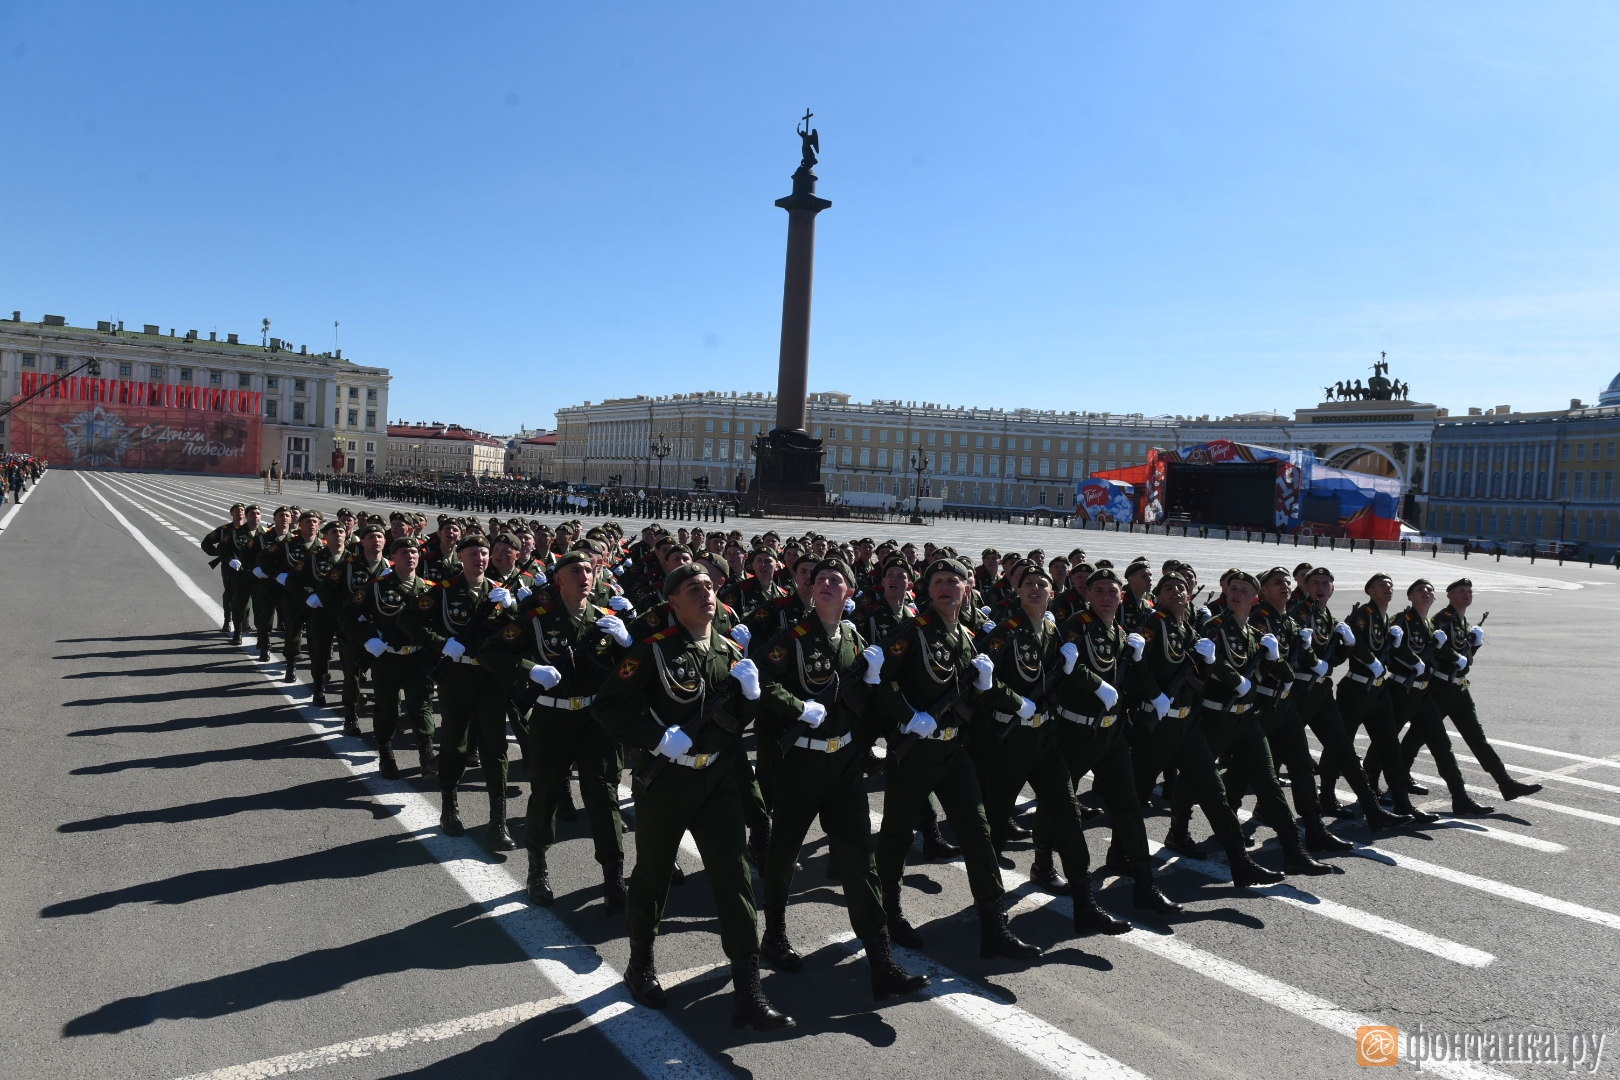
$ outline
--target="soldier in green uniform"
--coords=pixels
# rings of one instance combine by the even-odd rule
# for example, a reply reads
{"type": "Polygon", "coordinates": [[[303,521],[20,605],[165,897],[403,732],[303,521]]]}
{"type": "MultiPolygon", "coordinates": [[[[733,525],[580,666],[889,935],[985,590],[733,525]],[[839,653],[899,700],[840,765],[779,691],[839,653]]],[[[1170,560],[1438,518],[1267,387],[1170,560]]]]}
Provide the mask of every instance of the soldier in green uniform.
{"type": "MultiPolygon", "coordinates": [[[[1543,785],[1518,781],[1511,777],[1484,733],[1473,698],[1468,674],[1485,640],[1484,627],[1470,624],[1467,613],[1473,602],[1472,581],[1463,577],[1447,586],[1447,606],[1434,618],[1433,626],[1447,634],[1447,641],[1435,652],[1432,688],[1435,705],[1442,717],[1450,719],[1479,763],[1496,781],[1504,799],[1511,801],[1540,791],[1543,785]]],[[[1416,754],[1416,740],[1409,736],[1406,759],[1409,763],[1416,754]]]]}
{"type": "Polygon", "coordinates": [[[313,549],[319,546],[316,532],[320,523],[320,514],[312,510],[303,510],[298,514],[296,530],[281,545],[279,556],[267,570],[273,570],[273,577],[277,588],[278,614],[283,631],[283,649],[286,666],[282,681],[289,683],[296,682],[295,670],[303,651],[303,638],[309,610],[305,602],[307,594],[303,586],[307,565],[313,549]]]}
{"type": "MultiPolygon", "coordinates": [[[[308,610],[307,621],[309,633],[313,705],[323,709],[327,703],[325,689],[330,670],[331,654],[338,628],[337,618],[344,601],[344,589],[339,579],[344,553],[345,532],[342,525],[336,520],[324,523],[320,531],[320,542],[312,548],[304,569],[302,584],[303,603],[308,610]]],[[[344,734],[361,735],[357,719],[345,716],[344,734]]]]}
{"type": "Polygon", "coordinates": [[[360,679],[363,672],[372,666],[371,659],[363,644],[373,636],[370,630],[361,620],[362,611],[356,598],[364,598],[373,580],[393,571],[384,556],[387,541],[385,528],[379,521],[358,525],[355,535],[355,550],[346,555],[336,569],[336,597],[323,593],[323,603],[334,615],[338,630],[338,648],[343,674],[340,699],[344,710],[344,731],[350,734],[359,734],[358,708],[360,699],[360,679]]]}
{"type": "Polygon", "coordinates": [[[416,575],[418,544],[412,537],[399,537],[388,542],[389,571],[372,576],[367,585],[355,591],[349,600],[350,630],[373,660],[372,669],[375,695],[373,725],[379,752],[379,772],[385,779],[397,779],[400,771],[391,745],[400,723],[401,697],[406,720],[415,732],[423,776],[436,774],[437,764],[433,743],[434,721],[428,700],[429,668],[417,645],[412,643],[409,625],[418,602],[431,587],[416,575]]]}
{"type": "Polygon", "coordinates": [[[578,763],[582,799],[591,829],[596,859],[603,869],[607,912],[625,909],[623,827],[617,793],[620,764],[617,746],[590,711],[602,684],[633,641],[619,616],[589,600],[597,570],[589,552],[571,551],[557,559],[550,582],[521,601],[479,654],[485,665],[532,689],[523,698],[533,704],[528,714],[531,792],[526,811],[525,842],[529,855],[528,896],[537,905],[554,903],[546,852],[555,843],[557,810],[571,768],[578,763]]]}
{"type": "Polygon", "coordinates": [[[252,547],[253,560],[250,569],[253,578],[252,601],[259,662],[270,662],[271,635],[280,603],[281,585],[276,578],[285,572],[282,547],[291,539],[289,528],[293,515],[288,507],[280,506],[273,513],[271,527],[257,534],[252,547]]]}
{"type": "Polygon", "coordinates": [[[508,682],[504,675],[482,667],[478,651],[495,630],[494,621],[501,608],[516,603],[511,592],[488,577],[489,545],[481,533],[470,533],[457,540],[454,554],[461,571],[424,589],[405,620],[411,641],[419,649],[422,662],[431,666],[440,701],[442,757],[440,763],[441,827],[448,836],[465,834],[456,790],[466,771],[469,745],[477,746],[490,802],[486,844],[493,852],[515,849],[506,814],[508,682]]]}
{"type": "Polygon", "coordinates": [[[762,873],[766,927],[761,953],[779,970],[798,971],[804,964],[786,934],[786,907],[796,860],[810,826],[819,816],[828,839],[833,868],[842,885],[851,926],[866,948],[875,1000],[917,992],[929,979],[906,972],[893,957],[873,854],[869,807],[863,783],[862,748],[870,744],[871,732],[863,712],[873,689],[882,678],[883,654],[876,646],[868,647],[853,624],[844,620],[844,603],[854,592],[854,571],[839,558],[821,560],[812,572],[812,611],[768,643],[761,653],[763,688],[761,712],[774,714],[784,738],[792,737],[779,769],[770,846],[762,873]]]}
{"type": "Polygon", "coordinates": [[[742,756],[740,733],[756,714],[761,690],[758,670],[735,643],[712,628],[717,602],[714,584],[702,567],[690,562],[667,573],[663,585],[677,624],[633,645],[598,694],[593,714],[609,734],[639,752],[643,762],[632,784],[636,815],[636,862],[627,891],[627,923],[632,955],[624,977],[634,999],[650,1008],[663,1008],[667,1001],[654,965],[653,948],[681,838],[690,830],[712,885],[725,953],[731,962],[734,991],[733,1025],[770,1031],[793,1026],[792,1019],[773,1009],[760,983],[757,916],[745,853],[745,827],[739,786],[733,774],[742,756]]]}
{"type": "Polygon", "coordinates": [[[889,741],[883,817],[878,840],[877,867],[892,939],[908,947],[921,947],[922,938],[903,916],[900,901],[900,880],[917,817],[930,792],[936,794],[962,845],[971,889],[980,918],[980,956],[1030,960],[1041,950],[1017,938],[1008,927],[1002,883],[975,770],[965,747],[972,706],[982,698],[988,708],[1014,713],[1022,707],[1022,697],[994,680],[994,663],[974,649],[971,632],[960,620],[972,572],[958,560],[941,558],[929,564],[923,576],[929,604],[887,648],[880,685],[869,706],[889,741]]]}
{"type": "MultiPolygon", "coordinates": [[[[222,579],[222,606],[224,613],[221,630],[227,633],[233,632],[233,616],[239,606],[238,585],[239,569],[234,569],[230,563],[235,562],[241,567],[238,545],[245,536],[245,505],[237,501],[229,509],[230,520],[209,532],[200,542],[200,547],[211,559],[210,565],[219,567],[222,579]]],[[[247,597],[240,597],[240,604],[245,606],[247,597]]]]}

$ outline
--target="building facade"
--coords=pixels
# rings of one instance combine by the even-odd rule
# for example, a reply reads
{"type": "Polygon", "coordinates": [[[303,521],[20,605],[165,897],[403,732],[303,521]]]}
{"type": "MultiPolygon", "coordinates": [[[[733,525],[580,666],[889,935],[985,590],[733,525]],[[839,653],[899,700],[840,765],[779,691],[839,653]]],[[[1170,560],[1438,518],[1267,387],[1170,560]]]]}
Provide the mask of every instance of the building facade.
{"type": "MultiPolygon", "coordinates": [[[[380,472],[387,468],[384,429],[391,374],[384,368],[358,365],[343,359],[340,352],[316,353],[266,334],[258,345],[240,342],[238,334],[201,336],[196,330],[162,332],[157,325],[147,324],[138,332],[125,329],[123,323],[99,322],[94,329],[68,325],[66,317],[47,315],[38,322],[25,322],[18,311],[0,322],[0,401],[8,401],[16,394],[24,372],[71,372],[89,359],[99,360],[103,377],[151,383],[258,392],[262,394],[261,470],[277,459],[286,472],[380,472]]],[[[6,431],[0,426],[0,452],[6,447],[6,431]]]]}
{"type": "Polygon", "coordinates": [[[505,470],[508,475],[517,478],[547,482],[557,479],[555,461],[557,445],[556,433],[524,430],[506,440],[505,470]]]}
{"type": "Polygon", "coordinates": [[[386,428],[389,459],[395,472],[453,474],[483,478],[504,476],[506,472],[506,442],[485,433],[452,424],[395,421],[386,428]]]}

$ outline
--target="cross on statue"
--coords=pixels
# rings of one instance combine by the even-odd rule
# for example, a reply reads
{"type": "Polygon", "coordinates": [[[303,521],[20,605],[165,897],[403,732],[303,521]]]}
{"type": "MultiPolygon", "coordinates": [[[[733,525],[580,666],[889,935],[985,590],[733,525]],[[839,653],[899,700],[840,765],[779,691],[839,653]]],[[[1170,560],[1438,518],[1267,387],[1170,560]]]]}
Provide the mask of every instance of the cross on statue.
{"type": "Polygon", "coordinates": [[[805,115],[801,120],[801,125],[796,127],[796,133],[801,137],[802,149],[801,168],[807,170],[813,167],[818,161],[817,154],[819,150],[819,141],[818,132],[810,127],[810,121],[814,114],[807,107],[805,115]]]}

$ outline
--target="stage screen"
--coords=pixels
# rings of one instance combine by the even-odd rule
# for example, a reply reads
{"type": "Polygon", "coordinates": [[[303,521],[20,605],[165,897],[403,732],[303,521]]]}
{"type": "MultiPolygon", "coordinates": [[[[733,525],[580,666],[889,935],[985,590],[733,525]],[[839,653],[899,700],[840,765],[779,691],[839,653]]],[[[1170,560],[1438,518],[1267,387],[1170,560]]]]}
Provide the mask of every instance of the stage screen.
{"type": "Polygon", "coordinates": [[[1275,501],[1278,468],[1275,462],[1261,463],[1193,464],[1169,461],[1166,465],[1164,507],[1170,516],[1185,515],[1193,523],[1272,530],[1277,527],[1275,501]]]}
{"type": "Polygon", "coordinates": [[[19,407],[12,417],[11,447],[61,466],[193,472],[251,476],[258,474],[263,421],[253,414],[43,398],[19,407]]]}

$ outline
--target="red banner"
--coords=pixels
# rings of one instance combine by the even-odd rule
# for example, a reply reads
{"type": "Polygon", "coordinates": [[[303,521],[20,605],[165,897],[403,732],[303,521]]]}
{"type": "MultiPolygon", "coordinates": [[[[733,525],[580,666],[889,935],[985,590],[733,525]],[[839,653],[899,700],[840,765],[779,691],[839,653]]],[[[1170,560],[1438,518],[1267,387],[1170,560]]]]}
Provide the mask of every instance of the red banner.
{"type": "Polygon", "coordinates": [[[253,476],[259,473],[263,421],[256,415],[79,401],[43,397],[20,407],[11,415],[11,448],[64,466],[195,472],[253,476]]]}

